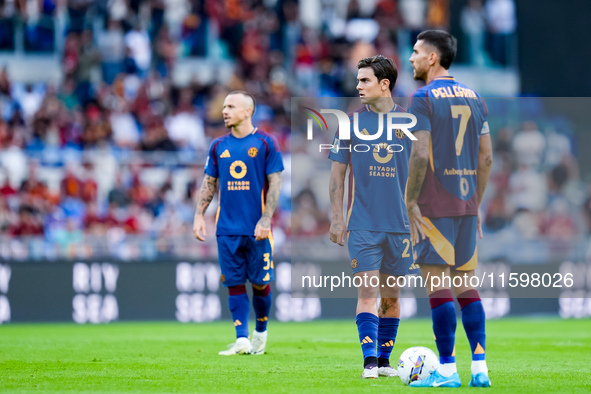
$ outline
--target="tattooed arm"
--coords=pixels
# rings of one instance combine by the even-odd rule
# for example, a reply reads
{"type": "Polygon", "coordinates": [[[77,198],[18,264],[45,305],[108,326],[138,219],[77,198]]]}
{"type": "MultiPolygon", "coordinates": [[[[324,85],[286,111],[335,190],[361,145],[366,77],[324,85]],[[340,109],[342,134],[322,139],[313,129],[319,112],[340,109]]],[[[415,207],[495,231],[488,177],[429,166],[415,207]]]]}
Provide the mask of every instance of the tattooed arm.
{"type": "Polygon", "coordinates": [[[203,216],[211,201],[218,187],[218,178],[214,178],[206,174],[199,191],[195,217],[194,215],[193,233],[196,238],[201,241],[205,240],[206,233],[204,217],[203,216]]]}
{"type": "Polygon", "coordinates": [[[418,200],[425,176],[429,158],[429,146],[430,132],[422,130],[414,133],[417,140],[413,141],[411,154],[409,162],[409,173],[407,186],[406,199],[407,210],[410,226],[410,234],[414,244],[419,242],[419,238],[425,239],[425,234],[422,228],[422,225],[429,227],[423,219],[420,209],[418,205],[418,200]]]}
{"type": "Polygon", "coordinates": [[[265,200],[265,209],[255,228],[255,237],[257,241],[267,239],[271,229],[271,219],[277,206],[281,187],[281,172],[276,172],[268,175],[267,178],[269,185],[265,200]]]}
{"type": "MultiPolygon", "coordinates": [[[[488,182],[489,175],[492,167],[493,152],[490,134],[481,135],[479,146],[479,160],[477,170],[477,187],[479,208],[488,182]]],[[[478,213],[477,225],[479,236],[482,240],[483,237],[481,224],[480,209],[478,213]]]]}
{"type": "Polygon", "coordinates": [[[329,237],[332,242],[344,246],[346,231],[346,226],[343,215],[343,203],[345,178],[347,169],[347,165],[333,160],[331,167],[331,173],[329,186],[329,190],[331,205],[332,216],[331,225],[329,232],[329,237]]]}

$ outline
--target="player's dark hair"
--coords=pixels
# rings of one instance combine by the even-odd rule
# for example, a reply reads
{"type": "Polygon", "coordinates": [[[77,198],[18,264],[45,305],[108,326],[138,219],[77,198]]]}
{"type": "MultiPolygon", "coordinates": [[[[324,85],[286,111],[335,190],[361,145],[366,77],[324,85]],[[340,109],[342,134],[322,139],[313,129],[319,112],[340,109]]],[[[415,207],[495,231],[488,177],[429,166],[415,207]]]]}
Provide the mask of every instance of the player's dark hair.
{"type": "Polygon", "coordinates": [[[244,96],[248,97],[252,100],[253,104],[253,110],[252,115],[254,115],[256,108],[256,101],[253,95],[245,91],[239,90],[235,90],[228,93],[228,97],[230,95],[240,94],[244,96]]]}
{"type": "Polygon", "coordinates": [[[395,62],[391,59],[382,55],[375,55],[377,56],[362,58],[358,63],[357,67],[358,69],[370,67],[373,71],[379,82],[380,82],[384,79],[388,79],[390,83],[389,86],[389,90],[392,91],[395,85],[398,75],[398,71],[395,62]]]}
{"type": "Polygon", "coordinates": [[[422,40],[426,43],[436,48],[439,53],[440,65],[447,70],[451,65],[456,55],[457,49],[457,39],[448,32],[441,30],[428,30],[422,32],[417,36],[417,40],[422,40]]]}

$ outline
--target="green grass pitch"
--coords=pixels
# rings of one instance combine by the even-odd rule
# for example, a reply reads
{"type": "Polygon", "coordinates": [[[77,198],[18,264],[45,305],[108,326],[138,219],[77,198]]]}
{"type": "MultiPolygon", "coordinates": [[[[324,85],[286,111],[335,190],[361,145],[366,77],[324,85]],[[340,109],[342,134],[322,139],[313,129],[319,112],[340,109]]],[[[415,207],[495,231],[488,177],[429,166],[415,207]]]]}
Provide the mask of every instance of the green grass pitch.
{"type": "MultiPolygon", "coordinates": [[[[353,318],[346,321],[324,321],[300,323],[270,322],[267,354],[263,356],[246,356],[223,357],[216,354],[233,340],[233,325],[229,322],[197,324],[163,323],[120,323],[105,325],[41,324],[0,326],[0,392],[99,392],[201,393],[324,392],[345,393],[372,392],[424,392],[449,389],[414,389],[404,386],[399,378],[361,379],[362,357],[353,318]]],[[[487,358],[493,385],[488,391],[519,392],[591,392],[591,320],[527,319],[490,320],[487,324],[488,343],[487,358]]],[[[422,345],[435,349],[430,320],[410,320],[402,322],[392,358],[395,362],[403,350],[411,346],[422,345]]],[[[470,375],[470,361],[469,346],[459,321],[456,350],[459,371],[463,384],[461,390],[482,390],[467,387],[470,375]]]]}

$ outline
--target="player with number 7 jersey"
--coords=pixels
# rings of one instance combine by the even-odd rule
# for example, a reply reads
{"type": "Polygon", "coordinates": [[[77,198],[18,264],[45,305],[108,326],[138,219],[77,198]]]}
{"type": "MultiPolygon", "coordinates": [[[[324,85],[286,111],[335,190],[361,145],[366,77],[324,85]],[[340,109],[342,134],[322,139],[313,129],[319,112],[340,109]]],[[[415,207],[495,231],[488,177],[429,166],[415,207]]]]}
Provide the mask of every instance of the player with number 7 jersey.
{"type": "Polygon", "coordinates": [[[430,132],[429,154],[429,163],[418,201],[423,216],[436,218],[472,215],[476,216],[478,212],[477,173],[480,135],[489,134],[489,128],[486,120],[487,108],[481,97],[471,89],[455,80],[452,76],[444,76],[433,79],[431,83],[419,89],[414,93],[409,111],[417,117],[417,123],[412,130],[424,130],[430,132]]]}
{"type": "MultiPolygon", "coordinates": [[[[486,120],[487,110],[483,100],[475,91],[456,81],[448,72],[457,51],[457,41],[448,31],[430,30],[419,34],[410,59],[415,79],[425,81],[426,85],[413,94],[409,112],[416,116],[417,122],[411,130],[415,137],[409,163],[409,180],[407,185],[406,202],[412,239],[423,278],[473,276],[477,265],[476,235],[482,237],[479,209],[492,164],[492,150],[489,127],[486,120]]],[[[471,347],[472,358],[470,386],[487,387],[491,385],[485,358],[486,347],[485,314],[477,289],[468,284],[457,286],[454,280],[447,283],[426,282],[431,309],[435,338],[441,365],[429,378],[411,383],[412,387],[460,387],[461,383],[455,360],[456,315],[454,301],[454,292],[461,307],[463,324],[471,347]]]]}

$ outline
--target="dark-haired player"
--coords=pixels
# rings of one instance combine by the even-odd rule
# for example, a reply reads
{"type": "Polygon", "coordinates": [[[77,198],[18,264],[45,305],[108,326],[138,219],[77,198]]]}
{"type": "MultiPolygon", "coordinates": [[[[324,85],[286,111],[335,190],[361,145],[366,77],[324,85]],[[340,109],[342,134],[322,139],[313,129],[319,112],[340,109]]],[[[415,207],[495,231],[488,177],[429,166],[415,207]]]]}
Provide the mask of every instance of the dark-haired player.
{"type": "MultiPolygon", "coordinates": [[[[413,144],[409,167],[409,177],[407,191],[407,208],[415,250],[423,276],[473,276],[477,263],[476,233],[483,237],[480,225],[479,207],[488,179],[492,163],[492,151],[485,104],[478,94],[449,75],[448,70],[456,54],[457,41],[453,36],[443,31],[424,31],[419,35],[410,60],[414,70],[414,79],[426,81],[426,85],[414,93],[409,112],[417,116],[417,124],[412,130],[417,140],[413,144]]],[[[434,333],[441,365],[429,378],[411,383],[412,387],[461,387],[461,382],[455,365],[455,342],[456,316],[453,294],[448,282],[431,289],[431,282],[426,285],[431,307],[434,333]]],[[[472,376],[469,386],[490,387],[490,382],[485,357],[486,343],[484,310],[478,292],[469,282],[453,288],[461,308],[462,320],[472,351],[472,376]]]]}
{"type": "Polygon", "coordinates": [[[357,89],[364,106],[350,115],[352,122],[357,115],[360,134],[373,135],[378,133],[381,116],[383,130],[380,138],[370,141],[360,139],[352,131],[350,140],[340,139],[338,130],[328,159],[333,160],[331,169],[330,192],[332,215],[330,240],[342,246],[347,243],[352,268],[355,276],[374,278],[380,287],[372,287],[369,281],[359,288],[356,319],[364,360],[363,378],[376,378],[380,376],[397,376],[397,371],[390,366],[389,358],[395,342],[400,319],[400,289],[395,286],[396,277],[410,273],[410,268],[413,262],[408,220],[404,203],[404,190],[407,178],[408,162],[411,147],[410,140],[399,129],[391,141],[387,139],[386,124],[386,114],[393,112],[405,112],[392,100],[391,93],[397,78],[397,67],[391,59],[380,55],[362,59],[358,64],[357,89]],[[344,184],[348,166],[349,168],[349,194],[346,224],[343,215],[344,184]],[[379,312],[376,306],[376,300],[381,290],[381,301],[379,312]]]}
{"type": "Polygon", "coordinates": [[[194,236],[202,242],[206,234],[203,216],[217,190],[219,195],[219,207],[216,219],[216,230],[219,260],[222,273],[222,282],[229,290],[229,306],[235,327],[237,340],[227,350],[219,352],[220,355],[253,354],[264,354],[267,338],[267,322],[272,301],[269,283],[275,278],[272,256],[273,243],[271,229],[271,219],[277,205],[281,184],[281,172],[284,168],[277,143],[273,137],[256,129],[252,124],[252,118],[255,108],[254,98],[246,92],[234,91],[225,98],[223,109],[223,120],[231,132],[212,141],[205,169],[205,176],[199,192],[193,228],[194,236]],[[251,282],[253,289],[253,302],[256,318],[256,326],[250,343],[248,323],[250,305],[245,285],[247,279],[251,282]]]}

